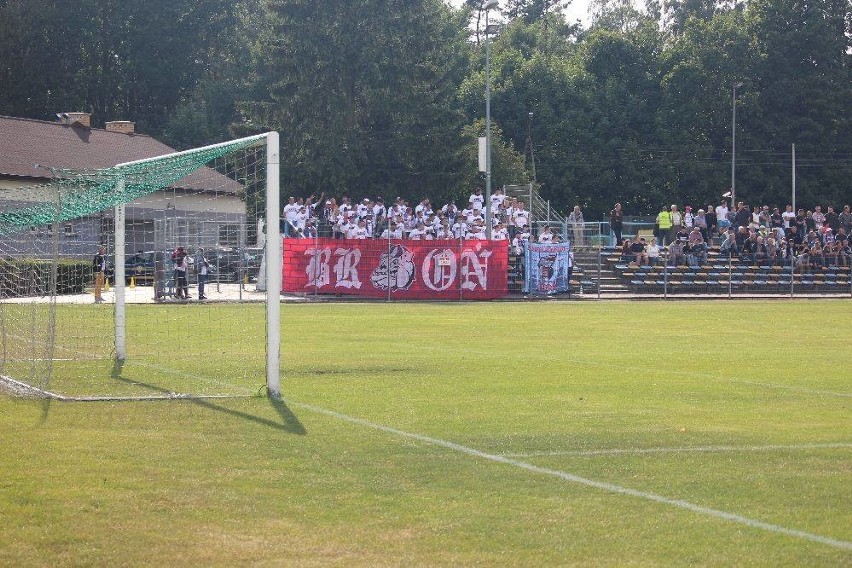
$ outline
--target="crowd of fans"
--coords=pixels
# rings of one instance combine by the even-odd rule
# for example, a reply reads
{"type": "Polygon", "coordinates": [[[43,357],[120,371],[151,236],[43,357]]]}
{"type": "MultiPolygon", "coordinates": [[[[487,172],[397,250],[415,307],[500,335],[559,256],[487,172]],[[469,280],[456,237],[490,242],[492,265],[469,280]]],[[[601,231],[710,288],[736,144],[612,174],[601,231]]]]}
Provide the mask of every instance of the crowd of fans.
{"type": "MultiPolygon", "coordinates": [[[[677,205],[663,206],[655,219],[654,238],[648,242],[639,235],[629,240],[622,239],[624,213],[618,202],[610,213],[610,224],[615,244],[621,248],[623,260],[643,264],[654,264],[664,259],[671,265],[701,266],[706,263],[710,247],[717,245],[722,258],[733,258],[747,264],[813,266],[849,266],[852,261],[852,215],[848,204],[839,212],[832,207],[796,210],[789,204],[782,213],[780,207],[754,206],[751,210],[741,201],[732,209],[724,199],[716,206],[709,205],[696,211],[689,205],[681,211],[677,205]]],[[[325,199],[324,195],[305,199],[290,197],[283,209],[284,230],[290,237],[313,238],[322,235],[351,239],[389,238],[415,240],[448,239],[486,239],[486,197],[479,187],[470,196],[466,206],[460,210],[452,200],[438,207],[425,198],[413,206],[400,196],[387,206],[381,197],[354,202],[348,197],[325,199]]],[[[530,214],[523,201],[504,195],[502,189],[496,188],[490,199],[489,209],[492,224],[491,239],[510,240],[515,253],[522,253],[525,242],[534,240],[545,243],[559,242],[562,236],[547,226],[533,235],[530,214]]],[[[579,206],[575,206],[567,219],[573,244],[582,247],[584,218],[579,206]]]]}
{"type": "Polygon", "coordinates": [[[852,215],[848,204],[839,213],[830,205],[824,213],[821,206],[816,206],[813,211],[802,209],[795,212],[789,204],[783,213],[779,207],[754,206],[751,210],[741,201],[735,209],[729,209],[727,201],[723,200],[717,207],[708,206],[695,212],[687,205],[682,213],[677,206],[663,207],[656,218],[654,237],[649,244],[638,236],[631,241],[621,242],[621,215],[619,204],[611,213],[610,222],[617,240],[622,247],[623,260],[647,264],[657,263],[662,256],[671,265],[699,266],[706,264],[709,247],[718,244],[722,258],[733,258],[747,264],[777,266],[793,264],[797,267],[848,266],[852,263],[852,242],[849,237],[852,226],[852,215]]]}
{"type": "MultiPolygon", "coordinates": [[[[399,196],[389,207],[380,196],[375,200],[366,198],[354,203],[346,195],[338,202],[335,197],[324,200],[324,194],[315,200],[314,195],[304,200],[290,197],[283,209],[284,230],[290,237],[311,238],[327,234],[335,238],[359,239],[386,238],[414,240],[453,239],[487,239],[485,199],[481,188],[477,188],[470,196],[466,207],[459,209],[453,201],[433,206],[429,199],[424,199],[414,206],[399,196]]],[[[531,216],[523,201],[505,196],[501,188],[496,188],[490,198],[490,210],[492,226],[491,239],[510,241],[515,252],[523,252],[524,241],[535,240],[546,243],[558,242],[561,236],[548,227],[543,228],[535,238],[530,232],[531,216]]]]}

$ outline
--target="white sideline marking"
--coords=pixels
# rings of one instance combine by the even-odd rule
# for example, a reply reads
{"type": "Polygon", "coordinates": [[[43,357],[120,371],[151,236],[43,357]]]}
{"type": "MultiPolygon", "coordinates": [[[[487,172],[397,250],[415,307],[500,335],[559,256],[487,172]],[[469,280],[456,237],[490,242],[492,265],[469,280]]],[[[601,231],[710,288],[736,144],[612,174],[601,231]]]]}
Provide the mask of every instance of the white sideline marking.
{"type": "Polygon", "coordinates": [[[308,404],[296,402],[288,399],[287,403],[293,406],[394,435],[449,449],[460,453],[519,468],[531,472],[554,477],[571,482],[613,493],[630,496],[691,511],[699,514],[732,522],[773,533],[789,536],[845,550],[852,550],[852,542],[835,539],[799,530],[786,528],[781,526],[745,517],[740,515],[706,507],[681,500],[669,498],[652,493],[632,489],[605,482],[597,481],[557,470],[536,466],[532,464],[503,456],[484,452],[452,442],[404,431],[308,404]]]}
{"type": "Polygon", "coordinates": [[[504,457],[515,458],[557,456],[589,456],[635,454],[675,453],[704,452],[708,453],[727,452],[756,452],[780,450],[834,449],[845,448],[852,448],[852,443],[820,443],[816,444],[776,445],[735,446],[731,445],[672,447],[634,448],[588,450],[574,450],[519,453],[512,453],[500,454],[504,457]]]}

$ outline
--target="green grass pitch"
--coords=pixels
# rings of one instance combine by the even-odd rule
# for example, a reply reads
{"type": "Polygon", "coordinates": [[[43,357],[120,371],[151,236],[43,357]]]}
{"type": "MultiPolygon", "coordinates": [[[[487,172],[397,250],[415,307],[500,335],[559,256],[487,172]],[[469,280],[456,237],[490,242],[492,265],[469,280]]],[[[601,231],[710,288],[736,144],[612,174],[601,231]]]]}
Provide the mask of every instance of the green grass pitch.
{"type": "Polygon", "coordinates": [[[96,306],[60,308],[58,328],[83,321],[81,339],[60,338],[68,360],[59,361],[51,389],[71,394],[152,394],[175,391],[236,394],[246,398],[141,402],[73,403],[0,397],[0,566],[110,565],[401,565],[604,565],[839,566],[852,564],[852,395],[849,300],[810,301],[396,304],[311,304],[282,306],[282,403],[255,395],[263,385],[262,306],[172,306],[175,326],[146,307],[131,307],[130,359],[124,367],[111,364],[108,347],[89,360],[75,361],[74,352],[92,352],[110,326],[96,306]],[[157,351],[178,347],[183,355],[169,370],[157,364],[157,351]]]}

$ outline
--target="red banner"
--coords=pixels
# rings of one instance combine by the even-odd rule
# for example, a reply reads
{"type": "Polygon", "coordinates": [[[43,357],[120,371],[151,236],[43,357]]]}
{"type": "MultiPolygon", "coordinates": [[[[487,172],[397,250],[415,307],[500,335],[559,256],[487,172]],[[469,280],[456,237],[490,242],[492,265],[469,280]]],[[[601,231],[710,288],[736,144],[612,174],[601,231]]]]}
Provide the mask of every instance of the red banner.
{"type": "Polygon", "coordinates": [[[381,298],[414,299],[493,299],[508,295],[508,241],[480,241],[433,240],[413,241],[368,239],[358,240],[334,239],[288,239],[284,239],[283,262],[283,290],[287,292],[342,294],[381,298]]]}

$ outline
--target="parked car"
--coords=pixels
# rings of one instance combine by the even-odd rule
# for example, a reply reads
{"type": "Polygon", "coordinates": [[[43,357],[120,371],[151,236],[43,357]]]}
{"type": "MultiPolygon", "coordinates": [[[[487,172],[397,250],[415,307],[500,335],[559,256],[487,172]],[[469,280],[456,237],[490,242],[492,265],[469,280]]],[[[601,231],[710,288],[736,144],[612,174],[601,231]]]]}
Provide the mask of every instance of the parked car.
{"type": "Polygon", "coordinates": [[[227,247],[218,247],[206,251],[205,255],[210,264],[210,281],[235,282],[242,281],[246,275],[250,281],[256,281],[263,253],[263,248],[252,247],[240,249],[227,247]]]}
{"type": "Polygon", "coordinates": [[[153,283],[155,271],[155,251],[149,251],[145,252],[141,252],[125,257],[125,279],[126,283],[130,282],[131,278],[134,278],[137,284],[142,284],[153,283]]]}

